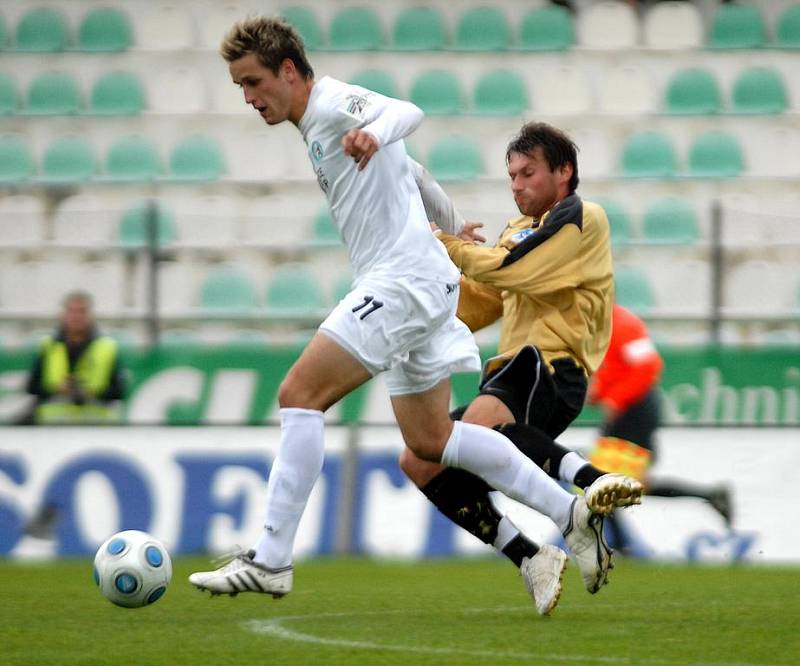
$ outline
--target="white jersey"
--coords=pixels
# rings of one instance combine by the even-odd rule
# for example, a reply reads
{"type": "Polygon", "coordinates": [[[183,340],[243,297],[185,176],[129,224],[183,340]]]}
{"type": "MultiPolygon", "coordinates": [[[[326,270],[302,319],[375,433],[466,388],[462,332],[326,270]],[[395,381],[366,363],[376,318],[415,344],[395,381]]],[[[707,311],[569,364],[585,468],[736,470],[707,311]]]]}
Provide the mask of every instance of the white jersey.
{"type": "Polygon", "coordinates": [[[309,156],[320,186],[328,200],[333,220],[348,250],[356,282],[366,274],[377,276],[413,276],[447,282],[458,282],[460,273],[450,260],[445,249],[431,232],[419,191],[409,166],[403,138],[417,127],[422,118],[422,112],[410,103],[392,99],[357,86],[347,84],[329,77],[324,77],[314,83],[305,112],[298,125],[309,150],[309,156]],[[353,158],[345,154],[341,142],[344,135],[352,129],[365,129],[377,137],[380,146],[364,170],[359,171],[353,158]]]}

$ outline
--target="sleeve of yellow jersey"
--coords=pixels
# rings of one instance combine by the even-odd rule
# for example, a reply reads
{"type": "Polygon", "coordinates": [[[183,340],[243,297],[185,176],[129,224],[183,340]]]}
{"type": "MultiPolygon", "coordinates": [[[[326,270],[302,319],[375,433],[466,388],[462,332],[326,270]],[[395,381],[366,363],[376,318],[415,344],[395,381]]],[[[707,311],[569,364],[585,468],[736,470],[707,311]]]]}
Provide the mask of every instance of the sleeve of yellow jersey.
{"type": "Polygon", "coordinates": [[[461,280],[457,315],[473,332],[481,329],[491,324],[502,316],[503,308],[502,295],[499,291],[489,286],[462,276],[461,280]]]}

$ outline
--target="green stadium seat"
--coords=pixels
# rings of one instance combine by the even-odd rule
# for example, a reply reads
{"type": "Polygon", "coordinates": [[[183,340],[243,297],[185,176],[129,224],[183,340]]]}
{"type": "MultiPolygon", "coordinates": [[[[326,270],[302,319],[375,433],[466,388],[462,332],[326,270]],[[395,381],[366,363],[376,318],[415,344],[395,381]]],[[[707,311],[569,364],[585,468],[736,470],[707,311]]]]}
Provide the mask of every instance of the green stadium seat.
{"type": "Polygon", "coordinates": [[[654,307],[655,301],[652,287],[646,274],[638,268],[618,265],[615,269],[614,281],[615,285],[615,298],[617,303],[639,314],[645,314],[654,307]]]}
{"type": "Polygon", "coordinates": [[[92,148],[88,140],[82,136],[65,136],[57,139],[47,146],[42,163],[42,180],[46,182],[72,183],[89,181],[95,174],[95,160],[92,148]]]}
{"type": "Polygon", "coordinates": [[[378,69],[367,69],[357,73],[350,78],[350,83],[361,86],[367,89],[389,97],[396,98],[400,97],[398,88],[395,80],[390,71],[378,69]]]}
{"type": "Polygon", "coordinates": [[[796,4],[786,9],[778,18],[776,25],[775,32],[776,46],[783,48],[790,48],[795,49],[800,48],[800,4],[796,4]]]}
{"type": "Polygon", "coordinates": [[[429,152],[427,168],[436,179],[443,181],[467,181],[477,179],[483,172],[483,163],[479,147],[469,136],[459,135],[446,136],[434,144],[429,152]]]}
{"type": "Polygon", "coordinates": [[[444,20],[440,11],[431,7],[416,7],[403,10],[398,16],[394,23],[392,45],[394,49],[408,51],[419,51],[440,50],[444,48],[446,43],[446,29],[444,20]]]}
{"type": "Polygon", "coordinates": [[[539,51],[556,51],[570,49],[575,43],[575,31],[573,19],[569,10],[561,6],[553,5],[532,10],[523,17],[519,40],[519,48],[524,50],[539,51]]]}
{"type": "Polygon", "coordinates": [[[598,197],[593,200],[601,206],[605,210],[609,223],[612,243],[621,245],[630,242],[633,238],[633,224],[629,213],[625,206],[617,200],[604,197],[598,197]]]}
{"type": "Polygon", "coordinates": [[[678,71],[669,81],[666,92],[665,109],[667,113],[675,115],[707,115],[719,113],[722,109],[722,97],[717,79],[710,70],[698,68],[691,68],[678,71]]]}
{"type": "Polygon", "coordinates": [[[177,180],[190,181],[209,181],[218,180],[225,171],[224,162],[221,150],[216,141],[204,136],[197,135],[188,137],[175,146],[170,157],[170,177],[177,180]]]}
{"type": "Polygon", "coordinates": [[[751,49],[760,47],[764,45],[766,32],[763,16],[759,8],[753,5],[743,5],[731,3],[725,3],[717,6],[712,16],[709,46],[716,49],[751,49]]]}
{"type": "Polygon", "coordinates": [[[660,178],[669,178],[675,176],[677,169],[677,159],[674,146],[669,136],[653,131],[636,134],[628,138],[622,149],[621,166],[622,174],[627,177],[660,178]]]}
{"type": "Polygon", "coordinates": [[[316,315],[327,306],[320,286],[317,280],[306,265],[297,263],[283,265],[273,274],[267,286],[265,299],[268,312],[266,316],[289,316],[316,315]]]}
{"type": "Polygon", "coordinates": [[[500,69],[487,72],[480,77],[475,86],[473,105],[476,113],[483,115],[501,116],[508,115],[521,115],[528,107],[528,98],[525,83],[519,73],[509,70],[500,69]]]}
{"type": "Polygon", "coordinates": [[[9,37],[7,25],[4,16],[0,13],[0,50],[5,50],[8,46],[8,37],[9,37]]]}
{"type": "Polygon", "coordinates": [[[383,43],[382,29],[378,15],[373,9],[364,7],[349,7],[341,10],[335,15],[331,23],[329,48],[333,50],[348,51],[364,51],[380,49],[383,43]]]}
{"type": "Polygon", "coordinates": [[[481,75],[476,84],[473,105],[476,113],[488,116],[517,116],[523,114],[528,107],[528,92],[521,76],[514,71],[506,69],[497,69],[481,75]]]}
{"type": "Polygon", "coordinates": [[[89,107],[90,113],[98,115],[137,115],[142,113],[145,105],[145,95],[141,81],[135,74],[128,72],[115,72],[104,73],[94,84],[91,91],[89,107]]]}
{"type": "Polygon", "coordinates": [[[341,239],[338,231],[333,223],[327,204],[315,215],[312,226],[312,244],[322,246],[336,246],[341,245],[341,239]]]}
{"type": "Polygon", "coordinates": [[[306,49],[311,50],[315,50],[320,48],[324,45],[324,41],[322,32],[317,15],[312,9],[302,6],[286,7],[280,11],[280,15],[298,31],[302,38],[306,49]]]}
{"type": "Polygon", "coordinates": [[[649,205],[644,213],[643,222],[643,230],[645,239],[652,242],[661,243],[690,244],[696,242],[699,236],[697,214],[690,202],[682,198],[668,197],[656,201],[649,205]]]}
{"type": "Polygon", "coordinates": [[[8,74],[4,73],[0,73],[0,116],[16,114],[19,108],[20,101],[15,80],[8,74]]]}
{"type": "Polygon", "coordinates": [[[454,49],[464,51],[490,51],[505,50],[511,42],[511,34],[508,22],[501,10],[490,7],[479,7],[464,12],[459,19],[456,31],[454,49]]]}
{"type": "Polygon", "coordinates": [[[29,147],[22,137],[15,135],[2,135],[0,139],[0,183],[9,184],[28,180],[34,174],[34,164],[29,147]]]}
{"type": "Polygon", "coordinates": [[[148,245],[148,219],[151,214],[155,213],[156,225],[156,237],[159,248],[173,244],[176,240],[177,235],[174,214],[160,202],[140,201],[126,209],[119,221],[118,236],[118,242],[124,249],[139,249],[148,245]]]}
{"type": "Polygon", "coordinates": [[[786,89],[782,76],[776,69],[767,67],[754,67],[742,71],[735,79],[732,92],[732,109],[734,113],[760,115],[770,115],[784,113],[788,106],[786,89]]]}
{"type": "Polygon", "coordinates": [[[689,176],[705,178],[726,178],[740,176],[744,169],[744,160],[741,146],[735,136],[722,131],[709,131],[697,137],[689,148],[688,166],[689,176]]]}
{"type": "Polygon", "coordinates": [[[247,275],[234,266],[223,265],[212,268],[207,274],[201,287],[200,296],[200,305],[202,309],[220,313],[231,312],[246,312],[254,310],[258,305],[258,301],[253,283],[247,275]]]}
{"type": "Polygon", "coordinates": [[[132,29],[127,17],[121,10],[111,7],[101,7],[90,11],[81,21],[78,31],[78,50],[90,52],[119,52],[127,50],[132,45],[132,29]]]}
{"type": "Polygon", "coordinates": [[[460,81],[453,71],[435,69],[421,72],[412,83],[409,97],[411,101],[423,110],[427,115],[457,115],[463,112],[463,95],[460,81]]]}
{"type": "Polygon", "coordinates": [[[15,35],[15,46],[17,51],[38,52],[58,52],[63,51],[69,46],[69,34],[66,17],[62,11],[48,7],[39,7],[27,11],[18,22],[15,35]]]}
{"type": "Polygon", "coordinates": [[[144,182],[153,180],[161,174],[161,162],[155,145],[148,139],[139,135],[128,135],[117,139],[110,148],[107,154],[104,165],[105,179],[123,182],[144,182]]]}
{"type": "Polygon", "coordinates": [[[72,115],[79,112],[81,105],[81,95],[77,83],[71,75],[59,72],[45,72],[34,78],[28,87],[26,113],[36,115],[72,115]]]}

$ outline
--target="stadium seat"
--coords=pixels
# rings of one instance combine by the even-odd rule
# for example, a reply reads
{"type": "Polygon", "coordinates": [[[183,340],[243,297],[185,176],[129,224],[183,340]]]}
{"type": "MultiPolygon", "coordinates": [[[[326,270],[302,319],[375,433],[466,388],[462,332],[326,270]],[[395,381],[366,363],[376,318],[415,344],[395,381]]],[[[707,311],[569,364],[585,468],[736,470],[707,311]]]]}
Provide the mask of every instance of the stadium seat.
{"type": "Polygon", "coordinates": [[[647,275],[640,269],[630,266],[616,265],[614,278],[616,302],[625,307],[630,309],[639,314],[644,314],[651,310],[655,304],[653,290],[647,275]]]}
{"type": "Polygon", "coordinates": [[[644,16],[643,25],[643,39],[646,46],[655,49],[695,49],[703,46],[704,30],[702,15],[693,2],[685,0],[677,1],[670,0],[654,3],[644,16]]]}
{"type": "Polygon", "coordinates": [[[177,180],[188,181],[209,181],[218,180],[225,171],[224,163],[221,150],[216,141],[208,137],[196,135],[188,137],[175,146],[170,157],[170,177],[177,180]]]}
{"type": "Polygon", "coordinates": [[[598,101],[601,109],[607,113],[628,115],[633,114],[645,114],[653,112],[656,106],[656,97],[653,79],[653,73],[651,69],[636,63],[626,63],[612,69],[607,73],[598,90],[598,101]]]}
{"type": "Polygon", "coordinates": [[[372,8],[362,7],[348,7],[341,10],[334,16],[330,26],[329,45],[330,50],[351,51],[359,51],[378,50],[383,46],[383,32],[378,14],[372,8]]]}
{"type": "Polygon", "coordinates": [[[321,48],[324,44],[323,34],[316,14],[311,8],[300,6],[286,7],[280,11],[280,15],[298,31],[302,38],[305,46],[309,50],[315,50],[321,48]]]}
{"type": "Polygon", "coordinates": [[[195,14],[198,26],[201,47],[217,52],[227,32],[233,24],[251,13],[249,8],[237,0],[225,0],[221,2],[210,3],[195,14]]]}
{"type": "Polygon", "coordinates": [[[636,134],[628,138],[622,149],[621,166],[622,174],[627,177],[668,178],[675,176],[677,169],[677,159],[674,146],[669,136],[658,132],[651,131],[636,134]]]}
{"type": "Polygon", "coordinates": [[[29,194],[17,194],[9,196],[0,197],[0,247],[11,247],[15,248],[26,247],[32,248],[41,247],[44,239],[45,219],[45,202],[41,197],[29,194]]]}
{"type": "Polygon", "coordinates": [[[202,309],[218,312],[245,312],[254,310],[258,305],[258,301],[255,288],[249,277],[235,266],[221,265],[209,270],[202,284],[200,292],[200,305],[202,309]]]}
{"type": "Polygon", "coordinates": [[[107,153],[104,165],[105,179],[123,182],[151,181],[161,174],[161,162],[155,145],[148,139],[139,135],[128,135],[118,139],[112,144],[107,153]]]}
{"type": "Polygon", "coordinates": [[[501,10],[491,7],[480,7],[466,10],[459,18],[456,30],[453,49],[464,51],[495,51],[508,49],[511,41],[511,33],[507,18],[501,10]]]}
{"type": "Polygon", "coordinates": [[[523,18],[519,35],[519,48],[523,50],[536,51],[558,51],[568,49],[574,45],[575,37],[575,31],[572,15],[564,6],[552,5],[535,9],[527,13],[523,18]]]}
{"type": "Polygon", "coordinates": [[[8,74],[4,73],[0,73],[0,116],[12,115],[18,112],[20,101],[15,80],[8,74]]]}
{"type": "Polygon", "coordinates": [[[696,242],[699,236],[697,214],[690,202],[685,199],[672,197],[667,197],[654,202],[646,208],[643,218],[643,227],[644,237],[647,241],[659,243],[690,244],[696,242]]]}
{"type": "Polygon", "coordinates": [[[780,265],[774,262],[760,259],[750,259],[730,268],[724,275],[722,301],[724,307],[729,310],[763,314],[785,312],[791,307],[794,294],[792,292],[793,283],[796,273],[785,275],[780,265]]]}
{"type": "MultiPolygon", "coordinates": [[[[155,77],[155,87],[149,97],[149,107],[154,111],[166,113],[198,113],[206,111],[208,104],[206,81],[206,75],[197,68],[189,66],[179,66],[167,68],[155,77]]],[[[236,90],[236,86],[228,79],[228,84],[241,96],[241,91],[236,90]]],[[[240,98],[244,107],[243,97],[240,98]]]]}
{"type": "Polygon", "coordinates": [[[95,162],[93,150],[88,140],[83,136],[65,136],[56,139],[48,145],[45,151],[42,163],[42,181],[53,183],[75,183],[88,181],[93,177],[95,170],[95,162]]]}
{"type": "Polygon", "coordinates": [[[665,98],[665,109],[667,113],[675,115],[709,115],[719,113],[722,108],[722,98],[718,82],[714,74],[710,70],[699,68],[692,68],[677,71],[668,83],[665,98]]]}
{"type": "Polygon", "coordinates": [[[52,227],[54,244],[61,246],[72,246],[102,248],[109,246],[115,236],[117,219],[120,211],[105,197],[86,194],[76,194],[61,201],[54,215],[52,227]]]}
{"type": "Polygon", "coordinates": [[[275,271],[267,285],[265,301],[268,317],[286,316],[317,315],[325,308],[326,304],[321,288],[316,278],[305,264],[296,263],[283,265],[275,271]]]}
{"type": "Polygon", "coordinates": [[[113,71],[105,74],[96,80],[91,89],[89,107],[90,113],[100,115],[138,115],[143,111],[145,104],[145,96],[141,81],[134,73],[113,71]]]}
{"type": "Polygon", "coordinates": [[[498,69],[484,73],[475,84],[473,107],[476,113],[483,115],[501,116],[508,115],[521,115],[528,107],[528,98],[525,83],[520,75],[516,71],[502,69],[498,69]]]}
{"type": "Polygon", "coordinates": [[[787,8],[778,18],[775,30],[775,46],[782,48],[786,48],[795,49],[800,48],[800,4],[796,4],[787,8]]]}
{"type": "Polygon", "coordinates": [[[787,108],[787,94],[783,79],[778,70],[768,67],[753,67],[742,71],[735,79],[731,96],[732,102],[732,111],[736,113],[755,115],[770,115],[783,113],[787,108]]]}
{"type": "Polygon", "coordinates": [[[170,199],[167,203],[174,212],[180,246],[199,247],[219,250],[231,245],[238,240],[235,229],[238,215],[238,199],[233,196],[218,194],[202,194],[194,191],[174,200],[170,199]]]}
{"type": "Polygon", "coordinates": [[[341,245],[341,239],[339,233],[332,220],[327,203],[315,216],[312,225],[312,244],[320,246],[337,246],[341,245]]]}
{"type": "Polygon", "coordinates": [[[421,72],[411,84],[409,99],[429,115],[456,115],[463,112],[463,95],[459,79],[454,71],[435,69],[421,72]]]}
{"type": "Polygon", "coordinates": [[[4,50],[8,47],[8,43],[9,39],[8,29],[4,15],[0,13],[0,50],[4,50]]]}
{"type": "Polygon", "coordinates": [[[440,11],[432,7],[413,7],[401,11],[394,23],[392,33],[392,47],[397,50],[408,51],[424,51],[441,50],[446,46],[446,29],[444,19],[440,11]]]}
{"type": "Polygon", "coordinates": [[[692,177],[713,178],[725,178],[740,176],[744,169],[744,160],[741,147],[735,136],[723,131],[708,131],[697,137],[689,148],[688,163],[688,172],[692,177]]]}
{"type": "Polygon", "coordinates": [[[392,73],[387,70],[377,69],[362,70],[350,77],[350,83],[361,86],[367,89],[389,97],[396,98],[400,97],[397,85],[392,73]]]}
{"type": "Polygon", "coordinates": [[[746,5],[730,3],[722,3],[717,6],[712,15],[710,35],[708,46],[715,49],[751,49],[760,47],[764,45],[766,32],[763,18],[760,8],[754,5],[746,5]]]}
{"type": "Polygon", "coordinates": [[[428,156],[427,167],[436,179],[443,181],[466,181],[478,178],[483,172],[483,163],[479,147],[469,136],[457,135],[451,135],[441,139],[432,146],[428,156]]]}
{"type": "MultiPolygon", "coordinates": [[[[755,177],[777,178],[782,180],[788,178],[800,178],[800,130],[785,126],[768,124],[767,126],[759,127],[743,135],[743,147],[747,160],[748,173],[755,177]]],[[[800,231],[800,223],[796,226],[800,231]]]]}
{"type": "Polygon", "coordinates": [[[45,72],[35,77],[28,87],[26,113],[36,115],[72,115],[78,113],[81,106],[81,95],[75,79],[69,74],[58,72],[45,72]]]}
{"type": "Polygon", "coordinates": [[[626,49],[635,47],[638,43],[639,24],[635,12],[629,4],[616,0],[602,0],[592,3],[578,15],[578,42],[580,46],[599,49],[626,49]]]}
{"type": "Polygon", "coordinates": [[[118,235],[118,243],[125,249],[139,249],[148,245],[148,224],[149,216],[155,213],[156,229],[156,237],[159,247],[164,247],[174,243],[177,235],[173,213],[161,202],[139,201],[125,210],[119,222],[118,235]]]}
{"type": "Polygon", "coordinates": [[[594,109],[594,101],[592,97],[592,87],[587,77],[587,69],[579,65],[560,64],[545,68],[538,74],[535,81],[534,94],[536,102],[536,109],[539,113],[556,115],[584,113],[594,109]]]}
{"type": "Polygon", "coordinates": [[[28,10],[17,23],[15,35],[15,47],[17,51],[36,52],[58,52],[63,51],[69,46],[69,34],[66,17],[62,11],[51,7],[39,7],[28,10]]]}
{"type": "Polygon", "coordinates": [[[119,52],[127,50],[132,45],[132,28],[126,15],[119,9],[112,7],[101,7],[90,11],[81,22],[78,31],[78,50],[90,52],[119,52]]]}
{"type": "Polygon", "coordinates": [[[604,208],[609,223],[611,236],[611,240],[613,244],[623,245],[630,242],[634,238],[633,229],[633,224],[629,213],[626,207],[618,200],[605,197],[596,197],[589,200],[594,201],[604,208]]]}
{"type": "Polygon", "coordinates": [[[34,174],[34,163],[27,143],[22,136],[12,134],[0,135],[0,183],[10,184],[27,180],[34,174]]]}
{"type": "Polygon", "coordinates": [[[147,3],[142,6],[142,12],[137,12],[136,23],[136,44],[139,48],[159,50],[181,50],[193,47],[195,42],[189,6],[182,3],[147,3]]]}

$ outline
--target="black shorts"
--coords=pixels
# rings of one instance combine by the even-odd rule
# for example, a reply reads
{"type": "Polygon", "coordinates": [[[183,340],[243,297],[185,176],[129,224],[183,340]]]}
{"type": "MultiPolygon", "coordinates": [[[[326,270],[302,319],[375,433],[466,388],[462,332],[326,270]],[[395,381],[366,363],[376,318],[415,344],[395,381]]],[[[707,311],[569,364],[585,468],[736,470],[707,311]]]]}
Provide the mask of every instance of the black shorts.
{"type": "Polygon", "coordinates": [[[639,401],[631,405],[618,415],[616,419],[603,425],[602,434],[609,437],[614,437],[628,441],[655,453],[655,439],[654,435],[659,425],[660,419],[660,397],[657,389],[652,389],[639,401]]]}
{"type": "Polygon", "coordinates": [[[539,350],[532,346],[525,346],[507,363],[482,378],[479,393],[496,397],[511,411],[517,423],[536,426],[555,439],[575,420],[583,407],[587,389],[587,379],[582,369],[570,358],[555,359],[552,363],[554,372],[550,371],[539,350]]]}

